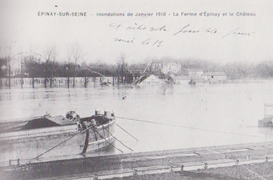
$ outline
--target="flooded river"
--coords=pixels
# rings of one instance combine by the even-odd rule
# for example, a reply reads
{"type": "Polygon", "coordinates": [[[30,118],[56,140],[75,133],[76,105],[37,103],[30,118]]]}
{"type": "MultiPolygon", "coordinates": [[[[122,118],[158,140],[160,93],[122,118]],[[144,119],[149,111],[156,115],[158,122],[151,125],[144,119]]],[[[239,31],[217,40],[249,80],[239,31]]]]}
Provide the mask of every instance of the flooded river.
{"type": "MultiPolygon", "coordinates": [[[[112,87],[72,88],[68,89],[64,88],[32,89],[1,89],[0,92],[1,121],[12,120],[42,115],[49,113],[52,115],[65,115],[66,111],[75,110],[81,117],[90,116],[94,114],[95,109],[115,111],[115,115],[122,118],[116,118],[117,124],[129,132],[140,141],[137,141],[124,132],[120,128],[116,127],[116,136],[118,139],[136,152],[210,146],[269,141],[273,140],[273,131],[270,129],[262,129],[257,127],[258,120],[263,118],[264,114],[264,103],[273,103],[273,81],[255,81],[246,83],[208,84],[197,84],[196,86],[182,85],[168,86],[166,90],[162,86],[144,87],[138,88],[112,87]],[[171,126],[140,122],[131,119],[150,121],[160,123],[168,124],[171,126]],[[130,118],[131,120],[122,119],[124,118],[130,118]]],[[[116,146],[125,152],[132,152],[117,141],[116,142],[116,146]]]]}

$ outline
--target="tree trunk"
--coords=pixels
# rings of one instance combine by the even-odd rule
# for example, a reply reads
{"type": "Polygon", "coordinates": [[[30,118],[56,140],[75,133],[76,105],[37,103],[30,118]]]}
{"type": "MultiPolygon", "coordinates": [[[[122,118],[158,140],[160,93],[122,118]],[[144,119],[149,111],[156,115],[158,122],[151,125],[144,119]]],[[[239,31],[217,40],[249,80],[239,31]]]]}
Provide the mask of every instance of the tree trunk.
{"type": "MultiPolygon", "coordinates": [[[[21,88],[23,88],[24,81],[23,77],[21,77],[21,88]]],[[[22,74],[20,75],[22,76],[22,74]]]]}
{"type": "Polygon", "coordinates": [[[47,88],[47,78],[45,76],[44,87],[47,88]]]}
{"type": "Polygon", "coordinates": [[[86,77],[84,77],[84,81],[85,79],[84,83],[84,87],[87,88],[88,80],[88,78],[86,77]]]}
{"type": "Polygon", "coordinates": [[[21,62],[21,88],[23,88],[24,81],[23,78],[23,74],[22,67],[23,69],[22,59],[21,62]]]}
{"type": "Polygon", "coordinates": [[[52,87],[53,81],[52,83],[53,79],[51,76],[50,81],[50,88],[52,88],[52,87]]]}
{"type": "Polygon", "coordinates": [[[35,80],[34,76],[32,79],[32,87],[35,88],[34,86],[35,80]]]}
{"type": "Polygon", "coordinates": [[[10,63],[10,56],[8,59],[8,66],[9,80],[9,89],[11,89],[11,76],[10,63]]]}

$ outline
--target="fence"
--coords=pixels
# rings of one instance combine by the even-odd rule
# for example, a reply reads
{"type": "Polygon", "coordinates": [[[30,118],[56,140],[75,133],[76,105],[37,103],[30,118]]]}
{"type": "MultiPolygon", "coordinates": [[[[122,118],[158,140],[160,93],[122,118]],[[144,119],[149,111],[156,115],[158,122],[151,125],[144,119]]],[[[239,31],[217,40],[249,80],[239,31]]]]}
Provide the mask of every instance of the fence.
{"type": "MultiPolygon", "coordinates": [[[[34,77],[34,78],[29,77],[25,78],[12,78],[14,77],[10,78],[10,88],[40,88],[61,87],[87,87],[98,86],[103,82],[107,82],[113,84],[113,85],[118,83],[118,77],[75,77],[75,80],[73,77],[67,78],[69,77],[55,77],[51,79],[49,78],[43,78],[39,77],[39,78],[34,77]]],[[[9,88],[9,78],[0,78],[0,88],[9,88]]]]}

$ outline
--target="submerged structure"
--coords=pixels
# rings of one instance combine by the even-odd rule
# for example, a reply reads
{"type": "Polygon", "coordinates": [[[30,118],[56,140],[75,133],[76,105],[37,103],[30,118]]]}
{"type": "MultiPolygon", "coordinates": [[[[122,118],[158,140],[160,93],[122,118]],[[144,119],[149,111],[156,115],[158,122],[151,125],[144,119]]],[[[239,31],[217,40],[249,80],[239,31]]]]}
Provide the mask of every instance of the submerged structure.
{"type": "Polygon", "coordinates": [[[263,119],[258,121],[258,127],[273,127],[273,104],[264,104],[264,117],[263,119]]]}
{"type": "Polygon", "coordinates": [[[4,161],[18,159],[37,159],[41,156],[56,156],[78,154],[84,154],[89,152],[93,152],[97,150],[101,150],[110,146],[114,146],[115,141],[114,137],[115,131],[115,119],[114,114],[107,111],[100,115],[100,111],[96,111],[94,116],[82,118],[73,111],[69,111],[65,117],[60,115],[58,116],[52,116],[48,114],[44,116],[23,121],[0,123],[0,157],[1,161],[4,161]]]}

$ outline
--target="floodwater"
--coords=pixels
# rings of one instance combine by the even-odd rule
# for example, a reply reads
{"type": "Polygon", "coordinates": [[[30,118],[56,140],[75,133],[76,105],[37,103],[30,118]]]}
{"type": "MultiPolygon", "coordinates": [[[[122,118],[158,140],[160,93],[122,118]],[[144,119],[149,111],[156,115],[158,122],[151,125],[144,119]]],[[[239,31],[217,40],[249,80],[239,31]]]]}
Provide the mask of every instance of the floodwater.
{"type": "MultiPolygon", "coordinates": [[[[112,87],[73,88],[23,89],[0,89],[0,102],[1,112],[0,121],[10,121],[22,118],[26,118],[34,116],[39,116],[49,113],[52,115],[64,115],[68,111],[73,110],[83,117],[90,116],[94,114],[95,109],[115,111],[117,124],[122,127],[139,140],[137,141],[130,136],[118,127],[116,127],[116,138],[136,152],[185,148],[200,147],[269,141],[273,141],[273,133],[272,129],[258,128],[258,120],[263,118],[264,114],[264,103],[273,103],[273,81],[254,81],[246,83],[208,84],[197,84],[196,86],[184,85],[177,85],[164,87],[160,85],[137,88],[112,87]],[[137,121],[135,120],[141,120],[154,122],[162,124],[156,124],[137,121]]],[[[116,141],[116,146],[126,153],[132,152],[120,143],[116,141]]],[[[121,153],[116,150],[115,153],[121,153]]]]}

